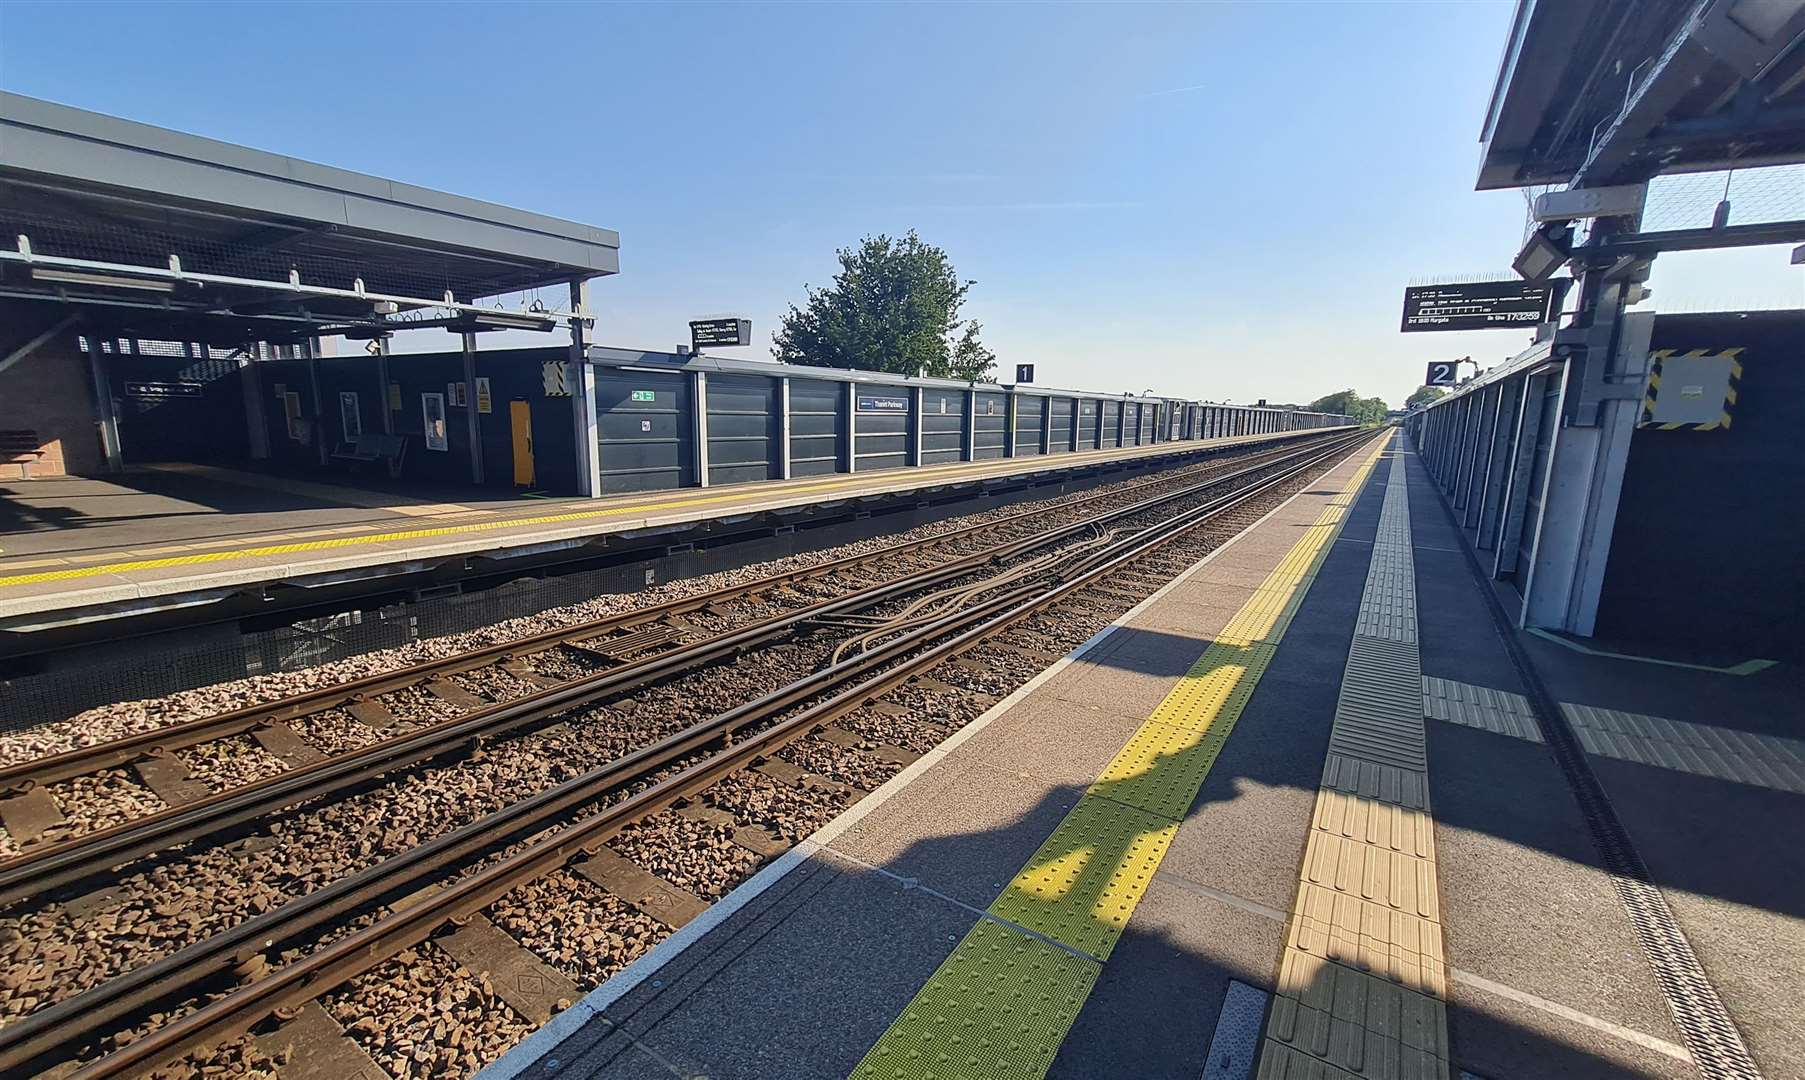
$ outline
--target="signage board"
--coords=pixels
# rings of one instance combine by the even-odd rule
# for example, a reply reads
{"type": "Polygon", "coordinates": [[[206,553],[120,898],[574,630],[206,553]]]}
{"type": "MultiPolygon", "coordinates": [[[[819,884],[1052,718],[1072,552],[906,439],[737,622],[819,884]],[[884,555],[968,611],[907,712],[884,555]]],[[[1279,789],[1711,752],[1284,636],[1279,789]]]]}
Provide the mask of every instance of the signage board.
{"type": "Polygon", "coordinates": [[[145,399],[164,399],[178,397],[201,397],[203,393],[202,383],[191,381],[128,381],[124,384],[126,396],[145,399]]]}
{"type": "Polygon", "coordinates": [[[1035,365],[1031,364],[1017,364],[1015,381],[1019,384],[1024,383],[1034,383],[1035,365]]]}
{"type": "Polygon", "coordinates": [[[475,395],[478,412],[482,414],[488,414],[492,412],[492,391],[489,377],[478,376],[475,380],[475,395]]]}
{"type": "Polygon", "coordinates": [[[630,396],[630,400],[636,402],[655,402],[656,398],[656,391],[648,390],[632,390],[630,396]]]}
{"type": "Polygon", "coordinates": [[[730,317],[692,321],[690,325],[693,348],[739,346],[751,345],[751,320],[730,317]]]}
{"type": "Polygon", "coordinates": [[[1410,287],[1405,290],[1401,332],[1444,331],[1508,328],[1529,328],[1546,321],[1552,288],[1549,283],[1507,282],[1474,282],[1410,287]]]}
{"type": "Polygon", "coordinates": [[[1432,361],[1428,363],[1424,385],[1438,387],[1454,385],[1457,380],[1457,370],[1458,366],[1456,361],[1432,361]]]}
{"type": "Polygon", "coordinates": [[[909,407],[907,397],[897,396],[858,395],[856,401],[857,411],[863,413],[906,413],[909,407]]]}

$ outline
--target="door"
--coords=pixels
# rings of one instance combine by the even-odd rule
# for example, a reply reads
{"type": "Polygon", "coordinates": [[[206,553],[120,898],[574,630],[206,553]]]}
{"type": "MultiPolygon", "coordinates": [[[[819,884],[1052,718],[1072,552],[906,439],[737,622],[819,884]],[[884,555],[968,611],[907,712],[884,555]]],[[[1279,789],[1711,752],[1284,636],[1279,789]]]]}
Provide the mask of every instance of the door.
{"type": "Polygon", "coordinates": [[[532,487],[535,481],[530,404],[527,400],[511,400],[509,404],[513,469],[513,482],[516,486],[532,487]]]}

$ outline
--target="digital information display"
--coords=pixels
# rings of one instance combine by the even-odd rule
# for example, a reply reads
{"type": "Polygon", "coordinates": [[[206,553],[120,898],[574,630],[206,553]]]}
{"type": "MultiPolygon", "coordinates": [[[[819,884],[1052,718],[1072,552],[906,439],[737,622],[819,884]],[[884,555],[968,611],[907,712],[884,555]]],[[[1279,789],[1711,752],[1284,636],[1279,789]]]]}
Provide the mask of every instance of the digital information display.
{"type": "Polygon", "coordinates": [[[746,319],[723,318],[691,321],[692,348],[742,346],[751,344],[751,321],[746,319]]]}
{"type": "Polygon", "coordinates": [[[1475,282],[1409,287],[1405,292],[1401,332],[1446,331],[1511,328],[1532,328],[1546,320],[1552,290],[1550,285],[1521,282],[1475,282]]]}

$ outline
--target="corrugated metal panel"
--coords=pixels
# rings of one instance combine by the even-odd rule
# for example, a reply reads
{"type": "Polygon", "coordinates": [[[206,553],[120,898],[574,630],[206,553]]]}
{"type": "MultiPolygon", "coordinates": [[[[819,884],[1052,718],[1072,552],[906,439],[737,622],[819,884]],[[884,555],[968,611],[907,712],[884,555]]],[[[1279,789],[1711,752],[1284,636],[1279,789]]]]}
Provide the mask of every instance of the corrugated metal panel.
{"type": "Polygon", "coordinates": [[[856,472],[906,467],[908,463],[908,435],[910,428],[911,389],[903,386],[856,384],[853,389],[857,417],[855,426],[857,463],[856,472]]]}
{"type": "Polygon", "coordinates": [[[1044,410],[1046,399],[1038,396],[1020,395],[1016,403],[1016,456],[1040,455],[1042,435],[1045,424],[1044,410]]]}
{"type": "Polygon", "coordinates": [[[1100,404],[1096,399],[1079,399],[1078,431],[1078,447],[1080,451],[1098,448],[1100,404]]]}
{"type": "Polygon", "coordinates": [[[929,388],[923,390],[922,405],[923,411],[922,426],[921,464],[933,464],[962,461],[964,454],[964,428],[967,392],[929,388]]]}
{"type": "Polygon", "coordinates": [[[1000,458],[1005,456],[1007,415],[1007,396],[1000,392],[978,391],[976,395],[974,459],[1000,458]]]}
{"type": "Polygon", "coordinates": [[[773,479],[779,474],[776,461],[777,385],[776,379],[715,374],[707,380],[709,484],[730,484],[773,479]]]}
{"type": "Polygon", "coordinates": [[[820,380],[792,378],[790,384],[790,410],[792,475],[798,477],[844,471],[843,448],[844,421],[841,416],[844,384],[820,380]]]}
{"type": "Polygon", "coordinates": [[[1099,439],[1099,448],[1113,448],[1120,444],[1121,425],[1124,403],[1119,400],[1105,400],[1101,403],[1101,427],[1099,439]]]}
{"type": "Polygon", "coordinates": [[[690,388],[686,375],[651,372],[618,372],[601,369],[596,372],[595,386],[602,487],[604,493],[662,490],[695,484],[691,420],[690,388]],[[650,399],[634,400],[635,392],[650,399]]]}
{"type": "Polygon", "coordinates": [[[1071,445],[1074,401],[1069,398],[1054,398],[1051,402],[1049,447],[1052,453],[1069,452],[1071,445]]]}

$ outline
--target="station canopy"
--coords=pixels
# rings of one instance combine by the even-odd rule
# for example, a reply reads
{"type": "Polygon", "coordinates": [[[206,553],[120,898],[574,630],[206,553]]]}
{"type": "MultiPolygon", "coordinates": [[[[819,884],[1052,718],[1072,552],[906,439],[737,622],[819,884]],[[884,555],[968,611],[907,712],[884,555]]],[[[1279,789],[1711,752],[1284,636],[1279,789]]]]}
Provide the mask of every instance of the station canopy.
{"type": "Polygon", "coordinates": [[[565,312],[568,283],[618,272],[618,233],[0,91],[0,299],[57,303],[120,336],[225,343],[293,340],[331,332],[366,337],[419,326],[550,329],[565,312]],[[480,300],[547,287],[558,288],[554,306],[504,313],[480,300]]]}
{"type": "Polygon", "coordinates": [[[1520,0],[1481,135],[1484,151],[1477,187],[1485,189],[1564,184],[1577,188],[1639,182],[1659,174],[1799,162],[1805,151],[1805,0],[1520,0]]]}

